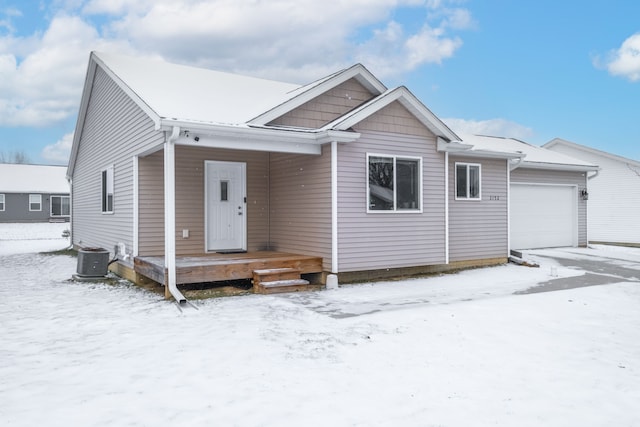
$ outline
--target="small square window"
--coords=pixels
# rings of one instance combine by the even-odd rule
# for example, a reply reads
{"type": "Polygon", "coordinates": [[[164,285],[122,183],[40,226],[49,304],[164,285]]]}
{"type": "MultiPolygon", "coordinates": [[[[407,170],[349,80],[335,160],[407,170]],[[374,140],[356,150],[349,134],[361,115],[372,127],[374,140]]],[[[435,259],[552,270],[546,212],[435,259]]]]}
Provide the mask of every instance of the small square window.
{"type": "Polygon", "coordinates": [[[481,165],[477,164],[455,163],[455,199],[481,200],[481,165]]]}
{"type": "Polygon", "coordinates": [[[40,194],[30,194],[29,197],[29,211],[41,211],[42,209],[42,195],[40,194]]]}
{"type": "Polygon", "coordinates": [[[368,155],[368,211],[421,211],[421,180],[422,174],[421,159],[391,156],[375,155],[368,155]]]}

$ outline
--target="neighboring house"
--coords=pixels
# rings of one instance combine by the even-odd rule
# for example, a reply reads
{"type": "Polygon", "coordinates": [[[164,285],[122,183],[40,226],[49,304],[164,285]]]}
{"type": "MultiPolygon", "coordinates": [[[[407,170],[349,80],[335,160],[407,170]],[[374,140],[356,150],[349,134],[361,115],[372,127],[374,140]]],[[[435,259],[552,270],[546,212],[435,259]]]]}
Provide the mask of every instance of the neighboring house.
{"type": "Polygon", "coordinates": [[[600,172],[589,181],[589,198],[588,215],[589,219],[588,238],[590,243],[610,243],[640,245],[640,227],[638,223],[638,218],[640,214],[640,162],[557,138],[544,145],[546,149],[598,164],[600,168],[600,172]]]}
{"type": "MultiPolygon", "coordinates": [[[[509,250],[509,169],[523,157],[523,153],[477,148],[465,143],[404,87],[388,89],[360,63],[303,86],[111,54],[91,53],[68,171],[72,184],[72,240],[75,247],[98,246],[118,249],[117,271],[138,281],[140,275],[162,282],[177,300],[182,298],[175,284],[249,277],[258,270],[276,265],[272,257],[299,254],[318,258],[317,266],[295,264],[304,273],[336,273],[341,281],[507,262],[509,250]],[[215,276],[212,263],[221,261],[224,265],[215,276]]],[[[295,265],[290,256],[281,266],[295,265]]]]}
{"type": "Polygon", "coordinates": [[[70,188],[65,176],[66,167],[62,166],[15,164],[0,164],[0,222],[30,222],[69,221],[70,213],[70,188]]]}
{"type": "Polygon", "coordinates": [[[522,161],[510,165],[510,249],[525,249],[549,247],[586,246],[588,222],[587,207],[588,190],[588,179],[597,174],[598,168],[594,163],[523,142],[515,139],[483,136],[464,136],[464,141],[474,145],[474,149],[485,149],[524,154],[522,161]]]}

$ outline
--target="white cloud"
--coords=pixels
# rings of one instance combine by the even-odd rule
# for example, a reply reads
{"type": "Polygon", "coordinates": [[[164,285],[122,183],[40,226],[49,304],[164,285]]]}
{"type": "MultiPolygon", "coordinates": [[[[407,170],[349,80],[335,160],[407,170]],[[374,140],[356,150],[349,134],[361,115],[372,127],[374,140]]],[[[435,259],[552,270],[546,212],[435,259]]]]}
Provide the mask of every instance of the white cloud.
{"type": "Polygon", "coordinates": [[[0,91],[3,95],[0,105],[0,126],[46,126],[63,120],[76,113],[85,75],[89,52],[94,49],[126,50],[126,44],[116,41],[107,41],[101,38],[96,29],[79,17],[62,14],[54,17],[44,33],[27,38],[7,37],[0,40],[0,70],[2,74],[0,81],[0,91]]]}
{"type": "MultiPolygon", "coordinates": [[[[606,67],[610,74],[617,76],[621,76],[626,78],[633,82],[640,81],[640,33],[636,33],[625,40],[617,50],[610,52],[609,58],[606,64],[606,67]]],[[[596,66],[599,60],[600,59],[596,58],[596,66]]]]}
{"type": "Polygon", "coordinates": [[[468,120],[456,118],[448,118],[443,120],[452,130],[458,134],[467,134],[480,135],[497,136],[513,138],[521,140],[526,140],[535,134],[532,129],[517,123],[500,118],[485,120],[468,120]]]}
{"type": "Polygon", "coordinates": [[[60,140],[53,144],[48,145],[44,147],[41,154],[42,158],[46,160],[52,164],[64,164],[68,163],[70,153],[72,145],[74,133],[73,132],[64,135],[60,140]]]}
{"type": "Polygon", "coordinates": [[[470,26],[472,20],[468,10],[450,7],[457,0],[359,0],[327,2],[309,0],[54,0],[42,16],[52,16],[45,31],[17,37],[13,31],[0,36],[0,91],[3,95],[0,101],[0,126],[48,126],[73,116],[77,111],[90,50],[108,51],[161,57],[168,61],[242,73],[298,83],[306,83],[357,62],[362,62],[381,78],[398,75],[430,63],[439,63],[455,54],[463,43],[455,32],[470,26]],[[412,32],[390,18],[397,7],[413,8],[425,17],[424,23],[412,32]]]}

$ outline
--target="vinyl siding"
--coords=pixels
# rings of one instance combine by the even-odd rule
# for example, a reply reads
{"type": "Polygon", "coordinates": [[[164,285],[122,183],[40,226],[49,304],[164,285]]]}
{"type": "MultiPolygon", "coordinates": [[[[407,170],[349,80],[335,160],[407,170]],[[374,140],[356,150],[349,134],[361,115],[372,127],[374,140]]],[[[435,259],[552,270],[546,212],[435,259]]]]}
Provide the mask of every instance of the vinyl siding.
{"type": "Polygon", "coordinates": [[[449,233],[450,262],[460,261],[507,257],[508,253],[508,200],[507,177],[507,160],[482,159],[461,157],[450,155],[449,162],[449,233]],[[455,163],[469,163],[481,165],[481,200],[455,200],[455,163]]]}
{"type": "Polygon", "coordinates": [[[153,121],[98,67],[93,77],[94,81],[80,142],[73,179],[72,194],[72,214],[73,244],[83,247],[103,247],[111,251],[117,242],[125,243],[129,252],[133,249],[133,157],[140,152],[147,151],[165,141],[163,133],[155,131],[153,121]],[[114,214],[101,214],[101,170],[114,165],[114,214]]]}
{"type": "Polygon", "coordinates": [[[431,139],[435,136],[402,105],[396,101],[377,112],[371,115],[356,126],[358,130],[395,133],[413,135],[431,139]]]}
{"type": "MultiPolygon", "coordinates": [[[[511,183],[518,183],[544,184],[559,185],[568,185],[577,186],[579,192],[587,187],[586,172],[559,171],[531,169],[525,168],[517,168],[511,172],[511,183]]],[[[578,246],[587,246],[587,202],[578,196],[578,246]]]]}
{"type": "MultiPolygon", "coordinates": [[[[442,264],[446,263],[445,252],[444,160],[444,154],[436,152],[435,136],[410,135],[405,133],[372,131],[371,127],[378,128],[372,119],[355,126],[362,136],[358,141],[338,146],[338,198],[339,272],[348,272],[442,264]],[[367,153],[417,157],[422,158],[422,187],[423,213],[399,213],[385,212],[367,213],[367,153]]],[[[375,121],[389,129],[406,132],[406,127],[394,128],[396,109],[392,108],[379,111],[375,121]]]]}
{"type": "MultiPolygon", "coordinates": [[[[262,152],[240,151],[176,146],[176,255],[200,254],[205,252],[205,180],[204,175],[205,161],[210,160],[242,162],[247,163],[247,249],[250,251],[267,249],[269,245],[268,214],[269,183],[268,153],[262,152]],[[189,238],[182,238],[182,229],[189,229],[189,238]]],[[[141,159],[139,163],[139,188],[140,198],[139,216],[140,220],[139,251],[140,255],[160,255],[164,253],[164,214],[163,151],[141,159]]]]}
{"type": "Polygon", "coordinates": [[[319,128],[330,122],[356,107],[373,98],[373,96],[370,92],[354,79],[350,79],[310,101],[293,110],[270,123],[272,125],[290,126],[308,128],[319,128]]]}
{"type": "Polygon", "coordinates": [[[270,183],[271,187],[270,214],[271,241],[273,250],[323,257],[323,268],[327,271],[331,270],[331,146],[324,145],[321,156],[295,155],[271,153],[270,158],[270,183]]]}
{"type": "Polygon", "coordinates": [[[592,241],[640,244],[640,226],[638,226],[638,212],[640,212],[640,168],[633,163],[623,161],[574,148],[561,145],[555,145],[550,149],[591,163],[599,166],[601,170],[596,177],[587,181],[589,196],[587,211],[588,221],[588,240],[592,241]]]}

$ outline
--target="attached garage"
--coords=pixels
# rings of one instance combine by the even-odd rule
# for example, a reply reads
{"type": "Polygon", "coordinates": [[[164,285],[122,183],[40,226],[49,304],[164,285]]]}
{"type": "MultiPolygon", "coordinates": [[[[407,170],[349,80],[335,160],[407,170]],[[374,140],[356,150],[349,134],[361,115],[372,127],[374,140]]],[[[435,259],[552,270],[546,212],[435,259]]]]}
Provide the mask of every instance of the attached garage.
{"type": "Polygon", "coordinates": [[[510,249],[528,249],[554,247],[586,246],[588,241],[587,230],[587,215],[588,191],[587,187],[589,180],[597,174],[598,166],[572,157],[510,138],[483,136],[475,136],[464,137],[464,142],[473,145],[473,151],[495,151],[520,154],[520,158],[510,160],[508,176],[509,180],[509,229],[510,249]]]}
{"type": "Polygon", "coordinates": [[[510,187],[511,191],[510,204],[510,216],[511,220],[510,237],[512,249],[525,249],[551,247],[578,246],[578,206],[577,187],[569,185],[551,185],[524,183],[512,183],[510,187]]]}

